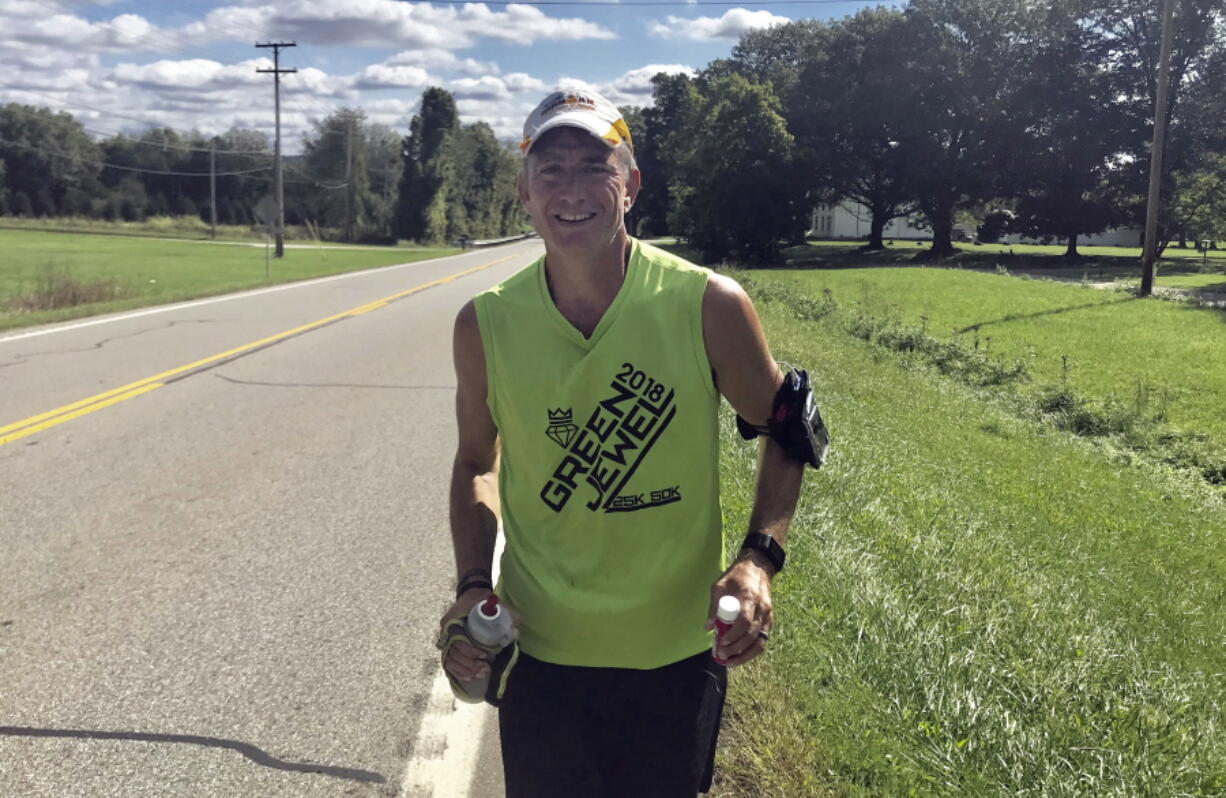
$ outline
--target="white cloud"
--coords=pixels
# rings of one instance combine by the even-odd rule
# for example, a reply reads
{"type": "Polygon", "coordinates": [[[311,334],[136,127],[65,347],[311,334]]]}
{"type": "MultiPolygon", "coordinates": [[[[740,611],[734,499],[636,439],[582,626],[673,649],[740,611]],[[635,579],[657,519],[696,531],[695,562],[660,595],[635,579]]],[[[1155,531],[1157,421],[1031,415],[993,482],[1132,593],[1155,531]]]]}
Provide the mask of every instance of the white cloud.
{"type": "Polygon", "coordinates": [[[383,63],[388,66],[415,66],[427,69],[439,69],[460,72],[473,75],[498,74],[500,68],[493,62],[480,62],[471,58],[460,59],[451,51],[438,48],[427,49],[406,50],[396,54],[383,63]]]}
{"type": "Polygon", "coordinates": [[[268,59],[254,59],[227,66],[208,59],[191,59],[178,61],[164,60],[142,65],[123,63],[116,66],[112,72],[112,78],[122,84],[133,84],[147,88],[168,88],[177,90],[200,89],[221,89],[266,82],[256,73],[256,68],[272,68],[272,61],[268,59]]]}
{"type": "Polygon", "coordinates": [[[353,85],[357,88],[362,89],[397,88],[420,88],[425,86],[432,80],[426,70],[418,66],[391,66],[379,64],[366,67],[357,77],[353,85]]]}
{"type": "Polygon", "coordinates": [[[528,46],[538,41],[566,41],[617,38],[611,31],[581,18],[550,18],[535,7],[513,4],[498,12],[480,3],[459,8],[393,0],[293,0],[272,5],[225,6],[211,11],[204,20],[188,25],[183,31],[190,36],[214,39],[262,37],[273,35],[315,45],[336,45],[438,49],[457,49],[470,46],[479,38],[492,38],[528,46]]]}
{"type": "Polygon", "coordinates": [[[657,37],[698,41],[708,41],[718,39],[738,39],[747,32],[790,22],[789,18],[775,15],[765,10],[752,11],[742,8],[729,9],[722,17],[702,17],[688,19],[669,15],[664,23],[656,21],[649,25],[649,33],[657,37]]]}
{"type": "Polygon", "coordinates": [[[651,79],[658,73],[696,75],[696,70],[689,66],[677,64],[650,64],[627,72],[612,81],[600,85],[598,89],[604,96],[616,105],[626,105],[643,106],[652,104],[652,87],[651,79]]]}
{"type": "Polygon", "coordinates": [[[41,14],[32,15],[27,3],[18,2],[0,7],[0,50],[6,50],[24,45],[34,45],[57,49],[69,49],[80,52],[172,51],[182,46],[182,41],[175,35],[150,23],[143,17],[131,14],[119,15],[108,21],[93,22],[68,13],[48,13],[48,8],[44,7],[41,14]]]}
{"type": "Polygon", "coordinates": [[[502,77],[511,92],[537,91],[542,92],[546,91],[547,87],[544,82],[525,73],[510,73],[502,77]]]}

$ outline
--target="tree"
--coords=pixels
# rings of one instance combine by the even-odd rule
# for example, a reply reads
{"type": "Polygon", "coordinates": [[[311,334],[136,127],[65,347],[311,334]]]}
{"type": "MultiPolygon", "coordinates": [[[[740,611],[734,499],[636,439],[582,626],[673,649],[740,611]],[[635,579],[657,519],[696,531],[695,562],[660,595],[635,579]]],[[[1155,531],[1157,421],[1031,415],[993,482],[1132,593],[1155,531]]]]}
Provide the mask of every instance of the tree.
{"type": "Polygon", "coordinates": [[[865,10],[834,25],[827,35],[825,49],[805,65],[797,90],[790,121],[805,161],[816,198],[830,204],[847,198],[867,208],[871,216],[868,250],[884,248],[883,231],[890,220],[916,211],[907,166],[906,151],[901,144],[910,109],[896,101],[898,87],[906,82],[906,57],[909,48],[907,20],[901,12],[881,8],[865,10]]]}
{"type": "Polygon", "coordinates": [[[674,202],[671,187],[676,181],[677,162],[671,153],[681,147],[682,142],[677,138],[699,101],[696,83],[686,74],[659,73],[652,78],[653,92],[653,105],[642,110],[642,135],[632,129],[635,145],[635,155],[642,177],[642,185],[627,223],[638,235],[651,236],[665,235],[671,232],[670,219],[674,202]]]}
{"type": "Polygon", "coordinates": [[[1012,230],[1034,238],[1054,236],[1067,240],[1067,257],[1077,257],[1078,236],[1097,233],[1123,221],[1115,179],[1118,157],[1130,145],[1128,121],[1120,102],[1120,80],[1108,67],[1107,53],[1111,44],[1085,22],[1079,1],[1053,3],[1047,7],[1045,20],[1027,58],[1026,78],[1014,99],[1015,112],[1026,122],[1026,130],[1009,171],[1019,177],[1012,230]]]}
{"type": "Polygon", "coordinates": [[[1025,0],[913,0],[906,9],[910,45],[897,101],[909,112],[899,139],[917,201],[934,234],[930,257],[942,257],[954,252],[952,241],[955,212],[975,206],[1011,189],[1004,183],[1010,176],[1007,153],[1016,146],[1023,126],[1013,115],[1013,99],[1021,75],[1019,55],[1027,40],[1031,9],[1025,0]]]}
{"type": "Polygon", "coordinates": [[[99,149],[81,125],[68,113],[10,103],[0,108],[0,160],[3,164],[5,190],[10,194],[10,206],[20,215],[56,215],[66,191],[74,188],[96,193],[100,156],[99,149]]]}
{"type": "Polygon", "coordinates": [[[375,200],[370,191],[370,179],[367,168],[368,148],[365,111],[355,108],[341,108],[315,124],[315,134],[305,140],[303,164],[308,176],[316,185],[307,204],[313,217],[322,225],[341,229],[343,240],[354,241],[374,225],[371,213],[375,200]]]}
{"type": "MultiPolygon", "coordinates": [[[[1120,80],[1119,100],[1129,121],[1130,140],[1124,165],[1116,177],[1121,195],[1132,199],[1121,204],[1134,226],[1144,226],[1150,155],[1156,97],[1157,71],[1161,34],[1161,4],[1144,0],[1117,0],[1094,4],[1087,23],[1111,44],[1107,56],[1120,80]]],[[[1216,81],[1218,95],[1223,77],[1221,54],[1226,45],[1226,10],[1220,0],[1180,0],[1175,7],[1166,113],[1167,128],[1161,188],[1163,205],[1159,210],[1159,251],[1174,234],[1170,205],[1176,172],[1195,172],[1197,160],[1203,155],[1203,125],[1194,124],[1195,104],[1184,100],[1195,94],[1202,99],[1216,91],[1204,89],[1204,83],[1216,81]]],[[[1220,129],[1220,117],[1211,124],[1220,129]]]]}
{"type": "Polygon", "coordinates": [[[736,74],[714,80],[705,87],[680,131],[669,137],[667,153],[677,165],[672,191],[676,202],[670,221],[673,231],[701,250],[707,259],[729,258],[762,264],[777,258],[781,245],[802,240],[807,214],[804,186],[794,178],[795,143],[780,112],[780,103],[768,84],[753,83],[736,74]]]}
{"type": "Polygon", "coordinates": [[[423,93],[420,112],[411,119],[409,136],[404,141],[404,166],[396,215],[398,236],[425,242],[437,242],[445,239],[448,221],[447,207],[454,180],[453,144],[460,128],[457,108],[453,96],[443,88],[431,87],[423,93]]]}

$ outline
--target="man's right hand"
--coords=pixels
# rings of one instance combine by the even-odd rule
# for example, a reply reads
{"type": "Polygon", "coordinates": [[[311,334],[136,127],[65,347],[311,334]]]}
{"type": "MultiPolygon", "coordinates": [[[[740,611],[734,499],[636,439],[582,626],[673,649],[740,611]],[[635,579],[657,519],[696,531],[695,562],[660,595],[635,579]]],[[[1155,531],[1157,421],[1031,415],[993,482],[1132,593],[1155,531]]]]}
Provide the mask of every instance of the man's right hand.
{"type": "MultiPolygon", "coordinates": [[[[450,647],[443,663],[444,670],[460,682],[467,682],[489,675],[489,654],[461,639],[457,639],[450,647]]],[[[472,607],[484,600],[494,592],[487,588],[472,588],[461,594],[440,620],[440,632],[450,620],[467,616],[472,607]]],[[[519,623],[519,615],[503,601],[502,607],[511,613],[513,624],[518,629],[519,623]]]]}

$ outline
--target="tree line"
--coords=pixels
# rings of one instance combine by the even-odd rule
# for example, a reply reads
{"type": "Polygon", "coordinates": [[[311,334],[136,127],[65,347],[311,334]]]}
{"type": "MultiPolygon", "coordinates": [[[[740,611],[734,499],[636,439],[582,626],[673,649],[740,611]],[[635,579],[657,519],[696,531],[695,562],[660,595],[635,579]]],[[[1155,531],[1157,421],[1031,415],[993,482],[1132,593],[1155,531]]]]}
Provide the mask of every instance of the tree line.
{"type": "MultiPolygon", "coordinates": [[[[527,223],[515,196],[516,158],[484,122],[461,126],[453,98],[440,89],[430,89],[406,137],[383,125],[370,123],[361,109],[343,108],[314,123],[299,155],[282,157],[286,224],[309,226],[336,240],[384,242],[407,239],[428,243],[507,236],[521,232],[527,223]]],[[[0,108],[0,216],[43,217],[73,216],[138,222],[152,216],[192,216],[226,225],[252,225],[258,222],[254,210],[262,198],[273,194],[273,151],[265,133],[238,127],[216,137],[159,127],[135,136],[119,135],[97,138],[70,113],[10,103],[0,108]]]]}
{"type": "MultiPolygon", "coordinates": [[[[952,252],[955,225],[974,218],[982,238],[995,239],[1007,232],[1067,242],[1069,255],[1076,255],[1078,238],[1117,226],[1143,226],[1160,36],[1159,3],[1143,0],[911,0],[905,10],[874,8],[834,21],[803,20],[745,34],[728,58],[715,60],[695,76],[656,75],[651,108],[626,108],[645,182],[630,221],[641,235],[680,235],[711,257],[763,261],[776,257],[780,247],[803,240],[813,208],[847,200],[863,205],[871,219],[868,248],[881,248],[883,228],[894,217],[915,216],[933,232],[932,256],[952,252]]],[[[1175,20],[1158,245],[1177,239],[1226,239],[1226,11],[1220,0],[1178,0],[1175,20]]]]}

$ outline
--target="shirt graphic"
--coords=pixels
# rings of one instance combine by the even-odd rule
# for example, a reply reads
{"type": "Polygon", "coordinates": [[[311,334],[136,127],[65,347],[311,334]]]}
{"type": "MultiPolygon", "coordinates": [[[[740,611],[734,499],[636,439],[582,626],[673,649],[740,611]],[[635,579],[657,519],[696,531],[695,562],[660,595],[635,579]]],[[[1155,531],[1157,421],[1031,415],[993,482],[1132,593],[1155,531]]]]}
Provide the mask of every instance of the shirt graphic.
{"type": "Polygon", "coordinates": [[[676,415],[675,391],[626,361],[609,383],[610,395],[597,403],[581,428],[574,426],[572,409],[548,409],[547,435],[567,451],[539,493],[541,500],[555,512],[560,512],[581,488],[590,498],[585,504],[590,511],[623,512],[657,507],[681,500],[680,485],[666,486],[640,493],[622,494],[634,473],[676,415]]]}

